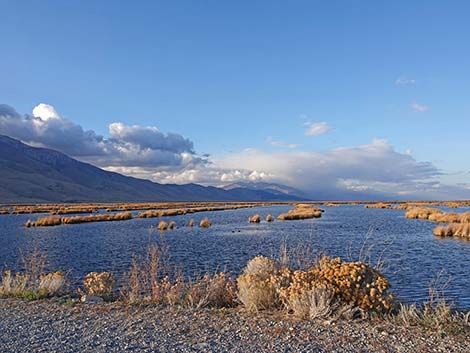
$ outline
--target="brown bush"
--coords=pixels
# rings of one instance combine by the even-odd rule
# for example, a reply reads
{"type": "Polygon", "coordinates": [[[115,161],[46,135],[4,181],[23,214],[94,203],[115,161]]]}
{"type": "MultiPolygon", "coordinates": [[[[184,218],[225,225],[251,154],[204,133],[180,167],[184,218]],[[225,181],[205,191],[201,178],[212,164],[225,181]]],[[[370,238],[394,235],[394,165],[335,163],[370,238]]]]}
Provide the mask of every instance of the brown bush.
{"type": "Polygon", "coordinates": [[[170,221],[168,225],[168,227],[171,231],[172,230],[176,228],[176,223],[174,221],[170,221]]]}
{"type": "Polygon", "coordinates": [[[190,226],[188,227],[193,227],[195,222],[194,219],[190,219],[188,225],[190,226]]]}
{"type": "Polygon", "coordinates": [[[252,223],[260,223],[261,219],[260,215],[259,214],[255,214],[257,215],[254,215],[249,218],[249,222],[252,223]]]}
{"type": "Polygon", "coordinates": [[[91,272],[85,276],[83,283],[86,293],[90,295],[97,296],[104,298],[108,298],[112,296],[116,282],[115,276],[108,272],[91,272]]]}
{"type": "Polygon", "coordinates": [[[269,213],[266,217],[266,222],[272,222],[274,221],[274,217],[270,214],[269,213]]]}

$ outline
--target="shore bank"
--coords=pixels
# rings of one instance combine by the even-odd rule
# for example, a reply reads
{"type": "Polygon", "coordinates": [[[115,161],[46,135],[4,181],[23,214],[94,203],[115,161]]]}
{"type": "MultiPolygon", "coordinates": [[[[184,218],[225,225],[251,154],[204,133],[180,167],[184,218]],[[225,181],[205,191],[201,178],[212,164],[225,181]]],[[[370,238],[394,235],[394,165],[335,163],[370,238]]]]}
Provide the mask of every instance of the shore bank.
{"type": "Polygon", "coordinates": [[[404,327],[385,321],[356,320],[300,321],[271,312],[263,312],[256,315],[248,314],[242,308],[224,309],[189,309],[131,306],[116,303],[78,304],[72,305],[63,301],[46,300],[27,302],[15,299],[0,299],[0,352],[210,352],[436,352],[467,352],[470,341],[469,335],[449,336],[440,337],[416,327],[404,327]]]}

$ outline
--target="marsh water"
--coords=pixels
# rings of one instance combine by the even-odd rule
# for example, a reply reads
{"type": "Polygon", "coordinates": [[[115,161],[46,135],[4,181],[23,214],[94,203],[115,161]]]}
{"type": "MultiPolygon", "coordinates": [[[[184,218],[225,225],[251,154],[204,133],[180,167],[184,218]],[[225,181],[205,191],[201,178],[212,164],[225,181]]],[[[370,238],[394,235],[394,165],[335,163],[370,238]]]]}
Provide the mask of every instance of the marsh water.
{"type": "MultiPolygon", "coordinates": [[[[226,269],[234,275],[240,272],[248,260],[259,254],[270,256],[279,256],[281,247],[284,242],[294,258],[305,253],[324,254],[349,260],[364,259],[373,263],[381,259],[385,260],[384,274],[390,279],[393,291],[402,302],[420,302],[427,299],[429,285],[438,277],[445,286],[445,293],[462,309],[470,309],[470,277],[467,269],[470,264],[470,242],[450,238],[440,239],[433,236],[432,231],[436,224],[426,221],[405,219],[403,210],[367,209],[360,205],[347,205],[339,207],[322,207],[325,211],[320,219],[297,221],[277,221],[270,223],[251,224],[247,221],[249,216],[259,213],[263,218],[270,213],[276,216],[292,207],[284,205],[273,206],[191,214],[164,218],[168,221],[173,219],[180,227],[164,232],[165,241],[171,250],[171,261],[186,274],[192,274],[226,269]],[[214,224],[210,229],[182,227],[193,217],[197,222],[208,216],[214,224]]],[[[86,273],[93,271],[110,271],[118,275],[128,270],[134,255],[143,254],[149,243],[161,241],[160,233],[152,229],[160,220],[156,218],[140,219],[118,222],[105,222],[37,228],[24,228],[24,222],[43,215],[0,215],[0,267],[20,270],[20,255],[36,248],[48,254],[49,270],[62,270],[69,271],[71,279],[78,283],[86,273]]]]}

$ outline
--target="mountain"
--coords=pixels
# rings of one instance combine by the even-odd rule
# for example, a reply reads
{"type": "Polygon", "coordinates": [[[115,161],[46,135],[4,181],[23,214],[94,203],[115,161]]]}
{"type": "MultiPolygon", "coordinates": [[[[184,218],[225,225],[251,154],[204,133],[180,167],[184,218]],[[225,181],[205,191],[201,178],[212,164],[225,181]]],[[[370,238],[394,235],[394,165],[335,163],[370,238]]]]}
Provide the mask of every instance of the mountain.
{"type": "Polygon", "coordinates": [[[44,148],[32,147],[12,138],[0,134],[0,203],[49,202],[87,202],[91,201],[104,202],[168,201],[279,201],[296,200],[297,198],[287,194],[278,193],[271,190],[237,187],[227,190],[211,186],[207,187],[195,184],[178,185],[174,184],[160,184],[103,170],[90,164],[78,161],[60,152],[44,148]]]}
{"type": "Polygon", "coordinates": [[[289,196],[295,199],[301,199],[306,200],[310,198],[302,191],[285,185],[273,183],[261,182],[247,182],[243,181],[230,184],[223,186],[223,189],[227,190],[246,189],[256,191],[265,191],[275,195],[282,196],[289,196]]]}

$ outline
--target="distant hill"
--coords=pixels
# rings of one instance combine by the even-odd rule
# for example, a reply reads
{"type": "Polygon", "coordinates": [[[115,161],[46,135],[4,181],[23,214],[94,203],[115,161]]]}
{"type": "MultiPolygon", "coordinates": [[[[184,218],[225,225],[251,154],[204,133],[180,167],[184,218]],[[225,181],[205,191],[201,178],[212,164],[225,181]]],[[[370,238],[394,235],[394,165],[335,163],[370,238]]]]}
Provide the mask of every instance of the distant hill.
{"type": "Polygon", "coordinates": [[[78,161],[60,152],[48,149],[32,147],[9,137],[0,135],[0,203],[43,202],[85,202],[89,201],[110,202],[157,201],[278,201],[297,200],[301,198],[287,192],[266,188],[248,188],[240,184],[235,187],[226,189],[190,184],[179,185],[173,184],[159,184],[146,180],[125,176],[117,173],[106,171],[92,165],[78,161]]]}
{"type": "Polygon", "coordinates": [[[227,190],[246,189],[257,191],[265,191],[279,196],[283,196],[287,195],[299,199],[309,199],[306,194],[302,191],[288,186],[274,183],[262,182],[249,182],[243,181],[230,184],[223,186],[223,189],[227,190]]]}

